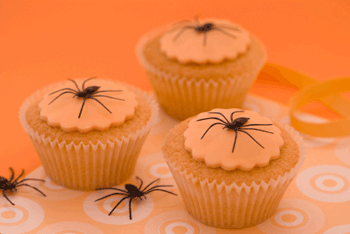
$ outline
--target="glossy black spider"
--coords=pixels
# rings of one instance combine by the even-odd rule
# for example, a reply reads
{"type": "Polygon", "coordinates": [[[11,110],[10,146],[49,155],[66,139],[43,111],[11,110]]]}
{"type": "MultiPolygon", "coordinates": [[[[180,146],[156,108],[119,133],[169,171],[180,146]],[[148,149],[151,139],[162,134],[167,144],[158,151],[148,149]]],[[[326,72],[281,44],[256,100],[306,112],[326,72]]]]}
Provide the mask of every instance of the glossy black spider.
{"type": "MultiPolygon", "coordinates": [[[[195,30],[198,34],[203,33],[204,36],[203,41],[203,46],[207,45],[206,44],[207,36],[207,32],[215,30],[220,32],[234,39],[236,38],[236,36],[226,31],[227,30],[241,31],[240,30],[240,29],[226,25],[222,25],[214,24],[209,22],[204,24],[199,24],[199,22],[197,18],[195,18],[195,25],[185,26],[183,26],[181,30],[177,33],[173,40],[175,42],[182,34],[182,33],[188,29],[190,29],[195,30]]],[[[182,21],[179,23],[192,22],[190,21],[182,21]]]]}
{"type": "Polygon", "coordinates": [[[88,79],[87,79],[83,82],[82,86],[82,90],[80,90],[77,84],[74,80],[70,79],[67,79],[74,83],[77,89],[78,90],[76,90],[69,88],[64,88],[53,92],[48,95],[50,95],[62,91],[64,91],[55,98],[49,103],[49,105],[55,101],[56,99],[65,94],[74,94],[73,98],[77,96],[77,98],[83,98],[84,100],[82,104],[80,112],[78,118],[80,118],[85,102],[87,99],[91,99],[96,101],[100,104],[110,113],[112,113],[110,110],[97,99],[94,97],[104,97],[112,99],[120,100],[121,101],[126,101],[123,99],[117,98],[104,95],[95,95],[104,92],[120,92],[123,90],[103,90],[99,91],[97,90],[101,87],[99,86],[90,86],[86,88],[84,88],[85,82],[86,82],[92,79],[96,79],[93,77],[88,79]],[[66,91],[63,90],[68,90],[66,91]]]}
{"type": "Polygon", "coordinates": [[[245,112],[243,111],[235,111],[230,114],[231,123],[222,113],[218,112],[207,112],[210,114],[217,114],[221,115],[224,119],[224,120],[217,117],[212,117],[200,119],[196,120],[198,121],[202,121],[212,119],[220,121],[221,122],[216,122],[214,123],[210,126],[208,128],[204,133],[201,138],[202,139],[211,128],[216,125],[224,125],[223,129],[228,128],[226,129],[235,131],[235,137],[232,152],[233,153],[234,151],[237,139],[238,131],[246,134],[257,143],[260,147],[265,148],[257,141],[247,132],[244,130],[254,130],[272,134],[274,133],[272,132],[260,129],[252,128],[248,128],[251,126],[270,126],[273,124],[252,124],[244,125],[250,118],[245,117],[241,117],[234,119],[233,118],[233,114],[236,113],[245,112]]]}
{"type": "Polygon", "coordinates": [[[169,193],[173,195],[177,196],[177,194],[161,189],[158,188],[163,187],[171,187],[174,185],[160,185],[154,186],[150,188],[147,191],[146,189],[154,183],[160,180],[159,178],[153,181],[144,188],[142,190],[143,181],[138,177],[135,178],[139,180],[140,180],[140,185],[138,189],[135,185],[129,184],[125,184],[125,188],[127,191],[121,189],[115,188],[101,188],[96,190],[113,190],[120,191],[117,193],[113,193],[98,199],[95,202],[106,198],[115,195],[124,195],[125,197],[120,200],[110,212],[109,214],[110,216],[113,212],[119,205],[122,201],[128,198],[130,198],[129,203],[129,214],[130,220],[132,219],[131,210],[131,205],[132,199],[137,198],[139,198],[141,201],[143,196],[146,200],[146,195],[151,192],[156,191],[161,191],[169,193]]]}
{"type": "Polygon", "coordinates": [[[13,205],[15,205],[7,196],[5,192],[8,191],[9,191],[12,193],[14,189],[17,193],[17,188],[21,186],[26,186],[30,187],[34,189],[46,197],[46,196],[43,192],[36,188],[23,182],[28,181],[38,181],[45,182],[45,180],[39,179],[27,178],[20,181],[18,181],[20,177],[22,177],[24,173],[24,171],[23,169],[21,173],[15,180],[14,177],[14,172],[13,168],[11,168],[10,167],[11,175],[9,180],[5,178],[0,176],[0,189],[3,190],[3,196],[13,205]]]}

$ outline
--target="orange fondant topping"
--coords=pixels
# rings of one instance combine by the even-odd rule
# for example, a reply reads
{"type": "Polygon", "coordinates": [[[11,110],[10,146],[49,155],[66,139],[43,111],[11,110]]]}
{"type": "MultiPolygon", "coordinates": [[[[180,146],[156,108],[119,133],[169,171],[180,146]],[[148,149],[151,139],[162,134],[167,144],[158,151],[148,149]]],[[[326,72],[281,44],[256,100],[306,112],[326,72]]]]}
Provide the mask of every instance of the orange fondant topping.
{"type": "Polygon", "coordinates": [[[164,34],[160,40],[160,50],[165,53],[168,58],[175,59],[181,63],[188,63],[192,62],[201,64],[206,63],[219,63],[226,59],[234,59],[241,53],[245,52],[250,42],[250,38],[249,33],[239,26],[230,22],[231,21],[223,20],[208,19],[195,22],[185,23],[176,26],[175,30],[171,30],[167,33],[164,34]],[[193,27],[208,25],[208,23],[213,25],[211,30],[204,32],[197,32],[193,27]]]}
{"type": "Polygon", "coordinates": [[[278,158],[280,154],[280,149],[284,142],[280,134],[280,129],[273,125],[267,125],[259,126],[254,124],[272,124],[272,121],[252,111],[237,112],[242,110],[238,109],[215,109],[209,112],[205,112],[200,114],[189,122],[188,129],[184,132],[185,142],[185,148],[192,154],[193,158],[199,161],[204,161],[207,166],[213,168],[220,167],[226,170],[233,170],[238,168],[245,171],[251,170],[255,167],[263,167],[268,165],[270,160],[278,158]],[[220,119],[226,122],[232,122],[231,117],[232,112],[236,112],[232,116],[233,121],[238,118],[244,117],[250,119],[239,128],[247,133],[238,130],[235,146],[233,152],[233,147],[236,135],[235,131],[227,128],[222,124],[212,125],[216,123],[224,123],[220,119]],[[214,117],[219,119],[205,119],[214,117]],[[251,138],[252,136],[258,143],[251,138]],[[223,116],[218,114],[222,112],[223,116]],[[264,131],[253,130],[258,129],[264,131]],[[223,117],[224,115],[227,120],[223,117]],[[212,127],[208,130],[211,125],[212,127]],[[248,126],[253,124],[253,126],[248,126]]]}
{"type": "MultiPolygon", "coordinates": [[[[68,81],[46,94],[39,104],[39,108],[41,109],[40,118],[45,121],[51,126],[58,127],[67,132],[73,131],[77,131],[85,133],[94,130],[105,130],[113,126],[120,126],[127,120],[133,118],[138,103],[133,92],[129,91],[121,85],[108,80],[95,79],[86,82],[85,87],[86,88],[90,86],[101,86],[97,91],[110,90],[123,90],[120,92],[102,92],[95,95],[104,95],[116,98],[123,99],[124,101],[103,97],[96,97],[103,105],[109,109],[112,113],[108,112],[104,107],[95,100],[91,99],[86,99],[80,118],[78,118],[84,98],[73,98],[74,94],[68,93],[61,96],[49,105],[49,103],[63,91],[50,95],[54,91],[65,88],[77,90],[77,89],[73,82],[68,81]]],[[[82,89],[82,84],[84,80],[75,80],[81,91],[82,89]]]]}

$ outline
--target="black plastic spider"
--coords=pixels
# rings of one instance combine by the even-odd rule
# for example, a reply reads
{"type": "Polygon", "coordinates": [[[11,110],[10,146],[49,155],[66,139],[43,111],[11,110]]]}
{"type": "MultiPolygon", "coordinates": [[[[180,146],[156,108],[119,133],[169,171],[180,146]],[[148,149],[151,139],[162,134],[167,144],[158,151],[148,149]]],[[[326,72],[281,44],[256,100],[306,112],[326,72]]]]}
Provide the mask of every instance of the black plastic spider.
{"type": "Polygon", "coordinates": [[[22,172],[15,180],[14,177],[14,172],[13,168],[10,168],[11,174],[11,176],[9,180],[5,178],[0,176],[0,189],[3,190],[3,196],[13,205],[15,205],[7,196],[5,192],[8,191],[9,191],[12,193],[14,189],[17,193],[17,188],[21,186],[26,186],[30,187],[34,189],[46,197],[46,196],[43,192],[36,188],[23,182],[28,181],[38,181],[45,182],[45,180],[39,179],[27,178],[20,181],[18,181],[20,177],[22,177],[24,173],[24,170],[22,170],[22,172]]]}
{"type": "Polygon", "coordinates": [[[171,187],[174,185],[160,185],[154,186],[150,188],[147,191],[146,189],[154,183],[160,180],[159,178],[153,181],[144,188],[142,190],[143,181],[138,177],[135,178],[139,180],[140,180],[140,185],[138,189],[135,185],[129,184],[125,184],[125,188],[127,191],[121,190],[123,189],[113,188],[101,188],[96,190],[115,190],[120,192],[110,194],[101,198],[97,199],[95,202],[106,198],[115,195],[124,195],[125,197],[120,200],[110,212],[109,214],[110,216],[113,212],[119,205],[122,201],[128,198],[130,198],[129,203],[129,214],[130,220],[132,219],[131,210],[131,205],[132,199],[137,198],[139,198],[141,201],[143,196],[146,200],[146,195],[151,192],[156,191],[161,191],[169,193],[173,195],[177,196],[177,194],[161,189],[158,188],[163,187],[171,187]]]}
{"type": "Polygon", "coordinates": [[[53,92],[48,95],[51,95],[60,91],[64,91],[60,94],[49,103],[49,105],[55,101],[56,99],[65,94],[74,94],[73,98],[77,96],[79,98],[83,98],[84,100],[82,104],[80,112],[78,118],[80,118],[86,99],[91,99],[96,101],[100,104],[110,113],[112,113],[110,110],[97,99],[94,97],[104,97],[112,99],[120,100],[121,101],[126,101],[123,99],[117,98],[104,95],[95,95],[104,92],[120,92],[123,90],[103,90],[99,91],[97,90],[101,87],[99,86],[90,86],[86,88],[84,88],[85,82],[86,82],[92,79],[96,79],[93,77],[88,79],[87,79],[83,82],[82,86],[82,90],[80,90],[77,84],[74,80],[70,79],[67,79],[74,83],[78,91],[75,90],[70,88],[64,88],[53,92]],[[63,90],[68,90],[66,91],[63,90]]]}
{"type": "Polygon", "coordinates": [[[202,136],[201,140],[211,128],[216,125],[224,125],[223,129],[227,128],[229,130],[234,130],[235,132],[235,138],[233,146],[232,153],[234,152],[235,147],[237,139],[238,131],[246,134],[257,143],[260,147],[265,148],[257,141],[247,132],[244,130],[254,130],[272,134],[274,133],[272,132],[260,129],[253,128],[249,128],[249,127],[254,126],[270,126],[273,124],[251,124],[245,125],[250,118],[246,117],[241,117],[234,119],[233,118],[233,114],[236,113],[245,112],[243,111],[235,111],[230,114],[231,123],[222,113],[218,112],[207,112],[210,114],[217,114],[221,115],[224,119],[224,120],[217,117],[212,117],[200,119],[196,120],[198,121],[202,121],[206,120],[213,119],[220,121],[221,122],[216,122],[211,125],[205,132],[202,136]]]}
{"type": "MultiPolygon", "coordinates": [[[[198,34],[203,33],[204,36],[203,41],[203,46],[206,46],[207,33],[214,30],[218,31],[234,39],[236,38],[236,36],[226,31],[227,30],[241,31],[239,30],[241,29],[234,27],[233,27],[226,25],[220,25],[208,22],[208,23],[203,24],[199,24],[199,22],[197,18],[195,18],[195,25],[183,26],[181,30],[177,33],[173,40],[175,42],[182,34],[182,33],[188,29],[190,29],[195,30],[198,34]]],[[[178,22],[181,23],[192,22],[187,20],[185,21],[178,22]]]]}

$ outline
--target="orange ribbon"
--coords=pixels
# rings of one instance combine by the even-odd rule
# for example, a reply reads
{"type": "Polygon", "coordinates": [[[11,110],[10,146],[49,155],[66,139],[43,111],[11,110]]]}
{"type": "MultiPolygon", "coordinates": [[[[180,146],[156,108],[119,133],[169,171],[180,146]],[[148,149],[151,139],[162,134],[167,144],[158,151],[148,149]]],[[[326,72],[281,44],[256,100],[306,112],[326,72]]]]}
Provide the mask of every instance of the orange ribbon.
{"type": "Polygon", "coordinates": [[[292,98],[290,104],[290,109],[291,125],[299,131],[312,136],[321,137],[333,137],[350,136],[350,104],[349,100],[340,95],[343,92],[350,91],[350,78],[340,78],[319,83],[318,81],[310,77],[277,65],[271,64],[266,64],[266,68],[270,74],[274,75],[277,79],[286,80],[300,89],[292,98]],[[328,122],[326,123],[316,123],[306,122],[299,119],[296,114],[302,106],[312,101],[316,101],[316,100],[321,102],[329,108],[343,117],[342,119],[328,122]]]}

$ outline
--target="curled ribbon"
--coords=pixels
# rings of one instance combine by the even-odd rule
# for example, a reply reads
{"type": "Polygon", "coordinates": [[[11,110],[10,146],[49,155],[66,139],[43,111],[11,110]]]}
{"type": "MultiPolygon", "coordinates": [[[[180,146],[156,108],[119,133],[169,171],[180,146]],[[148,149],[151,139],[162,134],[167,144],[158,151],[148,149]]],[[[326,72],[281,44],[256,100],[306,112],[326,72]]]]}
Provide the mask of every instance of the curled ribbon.
{"type": "Polygon", "coordinates": [[[350,104],[349,100],[340,95],[343,92],[350,91],[350,78],[340,78],[327,81],[320,83],[312,78],[280,66],[272,64],[266,64],[265,68],[269,74],[273,75],[276,78],[282,80],[286,80],[300,89],[292,98],[290,104],[290,109],[291,125],[299,131],[312,136],[321,137],[333,137],[350,136],[350,104]],[[302,106],[312,101],[316,101],[316,100],[321,102],[329,108],[343,117],[342,119],[328,122],[326,123],[316,123],[306,122],[296,117],[296,114],[302,106]]]}

